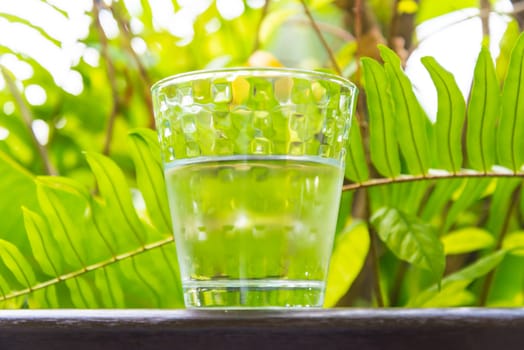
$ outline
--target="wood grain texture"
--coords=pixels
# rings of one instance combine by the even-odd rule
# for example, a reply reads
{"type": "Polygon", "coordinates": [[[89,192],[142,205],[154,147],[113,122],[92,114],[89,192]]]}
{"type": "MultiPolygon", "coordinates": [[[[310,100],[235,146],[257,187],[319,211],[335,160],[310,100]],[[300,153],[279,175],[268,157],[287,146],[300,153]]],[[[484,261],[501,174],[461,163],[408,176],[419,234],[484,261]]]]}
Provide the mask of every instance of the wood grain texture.
{"type": "Polygon", "coordinates": [[[163,349],[321,349],[424,349],[524,349],[524,309],[460,309],[392,309],[388,310],[350,309],[279,311],[247,311],[149,310],[30,310],[0,311],[0,349],[163,349]]]}

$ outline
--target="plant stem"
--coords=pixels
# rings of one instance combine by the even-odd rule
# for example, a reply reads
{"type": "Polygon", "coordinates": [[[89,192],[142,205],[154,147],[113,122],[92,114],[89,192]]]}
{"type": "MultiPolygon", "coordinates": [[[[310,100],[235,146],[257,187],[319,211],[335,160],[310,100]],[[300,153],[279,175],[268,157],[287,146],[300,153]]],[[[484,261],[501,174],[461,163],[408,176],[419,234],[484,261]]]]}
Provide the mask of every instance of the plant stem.
{"type": "Polygon", "coordinates": [[[380,271],[378,253],[377,248],[378,250],[377,244],[378,246],[377,234],[374,229],[370,228],[369,232],[370,236],[370,251],[372,263],[372,268],[374,277],[373,280],[373,284],[377,305],[379,307],[383,307],[385,306],[380,279],[380,271]]]}
{"type": "Polygon", "coordinates": [[[108,48],[108,39],[104,31],[100,22],[99,16],[101,5],[99,0],[93,0],[93,6],[92,8],[94,24],[98,32],[101,45],[101,54],[104,59],[106,69],[107,77],[110,83],[112,99],[112,107],[107,122],[105,139],[103,149],[103,154],[107,155],[110,151],[111,143],[113,136],[114,125],[116,118],[120,112],[120,107],[121,105],[116,81],[115,68],[109,55],[108,48]]]}
{"type": "MultiPolygon", "coordinates": [[[[497,240],[495,251],[497,251],[501,249],[505,237],[507,233],[512,213],[516,206],[518,202],[517,200],[519,197],[522,185],[519,185],[513,192],[511,198],[510,204],[508,209],[507,209],[505,218],[499,234],[497,240]]],[[[487,275],[482,286],[479,299],[479,306],[486,306],[490,291],[493,281],[496,269],[492,269],[487,275]]]]}
{"type": "Polygon", "coordinates": [[[260,19],[257,26],[255,38],[253,46],[252,53],[256,52],[260,47],[260,33],[262,25],[268,13],[269,7],[271,0],[266,0],[263,6],[260,19]]]}
{"type": "Polygon", "coordinates": [[[31,111],[24,100],[11,75],[4,67],[0,65],[0,71],[17,105],[24,123],[30,135],[34,145],[43,163],[44,171],[47,175],[59,175],[50,160],[46,147],[39,142],[32,127],[32,123],[34,119],[31,111]]]}
{"type": "Polygon", "coordinates": [[[317,35],[327,53],[332,64],[334,69],[338,75],[342,76],[342,71],[336,60],[336,58],[333,52],[329,46],[318,26],[309,9],[305,1],[306,0],[300,0],[303,7],[304,11],[310,22],[312,27],[317,35]]]}
{"type": "Polygon", "coordinates": [[[398,183],[424,181],[446,179],[469,178],[511,178],[524,177],[524,173],[519,172],[517,173],[493,173],[495,172],[488,173],[466,172],[460,172],[451,174],[427,175],[405,175],[394,178],[377,178],[368,180],[361,183],[357,183],[347,184],[343,186],[342,191],[350,191],[358,189],[398,183]]]}
{"type": "Polygon", "coordinates": [[[480,3],[480,7],[481,13],[487,13],[487,15],[481,15],[482,31],[484,40],[489,40],[490,32],[489,19],[489,15],[491,11],[491,5],[490,0],[481,0],[480,3]]]}
{"type": "Polygon", "coordinates": [[[150,128],[154,129],[155,125],[154,115],[153,110],[153,105],[150,87],[152,85],[152,81],[145,67],[140,58],[136,52],[131,45],[131,35],[129,31],[129,26],[128,21],[124,20],[119,12],[115,10],[114,5],[109,8],[118,24],[120,30],[124,35],[125,39],[125,47],[131,57],[137,68],[139,73],[139,76],[143,84],[144,96],[143,94],[149,113],[149,119],[148,123],[150,128]]]}

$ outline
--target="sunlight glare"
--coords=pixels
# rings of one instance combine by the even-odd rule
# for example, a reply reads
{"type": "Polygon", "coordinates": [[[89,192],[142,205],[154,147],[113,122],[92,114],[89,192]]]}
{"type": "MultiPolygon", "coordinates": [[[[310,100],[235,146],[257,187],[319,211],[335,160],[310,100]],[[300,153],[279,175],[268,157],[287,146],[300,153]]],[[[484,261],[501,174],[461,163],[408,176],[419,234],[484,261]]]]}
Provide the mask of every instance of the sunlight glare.
{"type": "Polygon", "coordinates": [[[5,128],[0,126],[0,141],[6,140],[8,137],[10,133],[9,130],[5,128]]]}
{"type": "Polygon", "coordinates": [[[42,145],[46,146],[49,140],[49,128],[48,124],[44,121],[40,119],[35,119],[32,123],[32,129],[38,142],[42,145]]]}
{"type": "Polygon", "coordinates": [[[11,101],[7,101],[3,106],[3,111],[5,115],[9,115],[13,114],[15,110],[15,106],[13,102],[11,101]]]}
{"type": "Polygon", "coordinates": [[[25,88],[24,93],[29,104],[34,106],[38,106],[42,105],[46,102],[47,98],[47,96],[46,92],[40,85],[32,84],[30,85],[29,85],[25,88]]]}
{"type": "Polygon", "coordinates": [[[223,18],[227,20],[231,20],[236,18],[240,16],[244,12],[245,8],[243,0],[216,0],[216,5],[217,9],[223,18]]]}

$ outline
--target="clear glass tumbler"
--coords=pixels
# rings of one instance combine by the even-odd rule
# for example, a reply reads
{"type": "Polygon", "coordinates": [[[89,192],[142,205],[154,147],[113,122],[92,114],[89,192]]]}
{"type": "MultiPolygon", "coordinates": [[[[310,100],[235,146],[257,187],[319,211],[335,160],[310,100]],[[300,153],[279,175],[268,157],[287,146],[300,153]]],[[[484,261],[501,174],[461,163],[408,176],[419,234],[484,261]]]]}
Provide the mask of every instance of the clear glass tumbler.
{"type": "Polygon", "coordinates": [[[152,87],[156,123],[160,141],[170,207],[186,306],[232,308],[322,307],[326,278],[333,243],[343,177],[344,162],[351,117],[354,111],[357,89],[351,82],[336,76],[319,72],[289,69],[265,69],[240,68],[209,71],[198,71],[165,78],[152,87]]]}

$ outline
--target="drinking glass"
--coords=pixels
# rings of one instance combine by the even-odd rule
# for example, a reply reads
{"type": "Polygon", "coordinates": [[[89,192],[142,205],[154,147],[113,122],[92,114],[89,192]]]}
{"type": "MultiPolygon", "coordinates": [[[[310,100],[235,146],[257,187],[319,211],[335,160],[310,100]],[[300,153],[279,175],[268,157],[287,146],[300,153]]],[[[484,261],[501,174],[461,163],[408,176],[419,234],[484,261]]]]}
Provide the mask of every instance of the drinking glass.
{"type": "Polygon", "coordinates": [[[337,76],[321,72],[278,68],[239,68],[208,71],[199,71],[173,76],[160,81],[152,87],[156,125],[159,135],[169,202],[186,307],[237,308],[322,307],[327,272],[332,249],[344,171],[344,163],[351,117],[354,111],[357,88],[350,82],[337,76]]]}

